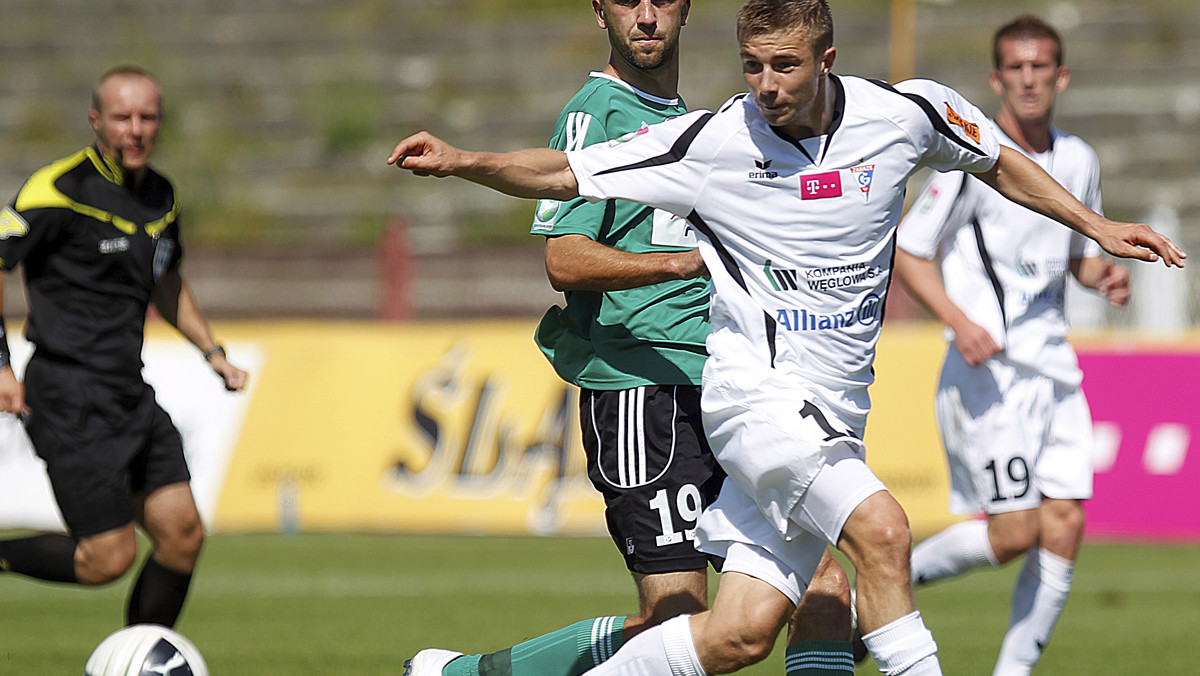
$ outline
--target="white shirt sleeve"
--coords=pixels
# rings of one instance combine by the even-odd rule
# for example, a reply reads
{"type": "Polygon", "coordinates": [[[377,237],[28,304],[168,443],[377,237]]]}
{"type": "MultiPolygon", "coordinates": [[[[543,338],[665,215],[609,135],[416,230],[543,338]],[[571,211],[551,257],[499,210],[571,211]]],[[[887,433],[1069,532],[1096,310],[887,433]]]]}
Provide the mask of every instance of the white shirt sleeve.
{"type": "Polygon", "coordinates": [[[622,199],[636,202],[677,214],[688,214],[693,210],[712,165],[700,150],[696,137],[712,114],[706,111],[695,111],[686,115],[647,127],[605,144],[597,144],[584,149],[567,153],[567,160],[578,181],[580,195],[591,201],[622,199]]]}
{"type": "Polygon", "coordinates": [[[925,113],[924,118],[913,117],[916,128],[909,131],[923,152],[922,164],[943,172],[957,169],[970,172],[983,172],[991,168],[999,158],[1000,148],[999,136],[992,121],[975,106],[953,89],[929,80],[910,80],[896,84],[895,89],[918,104],[925,113]]]}
{"type": "MultiPolygon", "coordinates": [[[[1083,157],[1080,161],[1086,166],[1083,173],[1086,177],[1080,199],[1087,207],[1099,214],[1104,215],[1101,196],[1099,160],[1094,150],[1084,142],[1080,141],[1084,149],[1083,157]]],[[[1069,254],[1070,258],[1088,258],[1103,255],[1103,249],[1093,240],[1078,233],[1074,233],[1071,242],[1071,248],[1069,254]]]]}
{"type": "Polygon", "coordinates": [[[899,225],[897,236],[897,246],[915,256],[926,259],[936,259],[941,243],[948,233],[965,224],[968,210],[962,201],[964,185],[966,177],[962,172],[955,171],[944,173],[935,173],[929,178],[915,202],[899,225]]]}

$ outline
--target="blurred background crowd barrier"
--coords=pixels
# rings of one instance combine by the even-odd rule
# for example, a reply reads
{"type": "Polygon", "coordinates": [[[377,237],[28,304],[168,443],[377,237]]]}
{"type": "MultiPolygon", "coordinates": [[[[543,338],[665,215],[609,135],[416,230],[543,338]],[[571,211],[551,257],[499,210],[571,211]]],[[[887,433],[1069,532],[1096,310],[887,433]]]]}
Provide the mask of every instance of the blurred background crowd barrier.
{"type": "MultiPolygon", "coordinates": [[[[156,164],[176,181],[185,210],[189,273],[209,313],[224,317],[303,316],[398,319],[536,315],[558,299],[544,280],[539,238],[527,234],[533,205],[463,183],[404,177],[383,162],[396,140],[425,127],[467,147],[501,150],[545,144],[561,106],[607,58],[608,45],[585,0],[171,0],[0,0],[6,39],[0,42],[0,194],[9,199],[32,170],[76,149],[91,138],[85,121],[90,86],[103,69],[130,61],[154,71],[164,84],[168,115],[156,164]]],[[[889,39],[893,7],[885,0],[834,0],[838,71],[886,79],[908,71],[957,87],[988,112],[996,108],[988,85],[991,31],[1021,11],[1039,12],[1062,30],[1074,79],[1058,107],[1058,126],[1088,140],[1100,153],[1108,214],[1169,229],[1189,250],[1200,251],[1200,4],[1191,0],[1028,0],[1000,3],[984,0],[895,1],[911,7],[912,27],[889,39]]],[[[739,0],[697,0],[683,38],[681,91],[691,107],[712,108],[743,89],[732,24],[739,0]]],[[[1148,326],[1167,331],[1196,322],[1200,309],[1195,277],[1190,271],[1172,276],[1152,299],[1137,296],[1130,313],[1080,307],[1075,319],[1082,328],[1148,326]]],[[[887,309],[898,317],[920,316],[912,305],[893,299],[887,309]]],[[[9,293],[5,307],[19,311],[22,299],[9,293]]]]}
{"type": "MultiPolygon", "coordinates": [[[[33,170],[91,141],[86,119],[91,84],[105,68],[132,61],[153,71],[164,85],[167,117],[155,164],[176,182],[184,209],[185,272],[233,359],[253,371],[251,391],[240,397],[223,393],[194,350],[153,322],[146,371],[187,438],[197,493],[208,524],[220,531],[373,530],[503,533],[600,533],[600,503],[584,478],[573,390],[560,382],[532,343],[532,328],[546,307],[561,300],[545,280],[541,238],[527,234],[534,205],[461,182],[412,178],[383,163],[396,140],[425,127],[464,147],[501,150],[545,144],[561,106],[607,57],[608,45],[584,0],[0,0],[0,158],[0,193],[7,202],[33,170]]],[[[887,79],[904,70],[950,84],[989,112],[996,108],[988,83],[991,31],[1023,10],[1040,13],[1063,31],[1073,83],[1058,105],[1057,125],[1090,141],[1101,157],[1106,212],[1115,219],[1149,222],[1200,256],[1200,3],[1193,0],[903,1],[913,12],[911,30],[892,32],[893,6],[884,0],[833,0],[839,72],[887,79]],[[895,57],[897,40],[906,40],[909,57],[895,57]]],[[[1096,536],[1200,539],[1196,492],[1200,459],[1189,453],[1199,403],[1200,351],[1194,327],[1200,313],[1195,258],[1184,271],[1134,263],[1134,299],[1126,311],[1114,311],[1074,287],[1069,300],[1101,443],[1089,527],[1096,536]]],[[[948,524],[945,466],[933,422],[932,397],[943,347],[938,330],[896,287],[892,288],[874,388],[868,460],[907,508],[920,535],[948,524]]],[[[683,43],[681,91],[692,108],[712,108],[743,89],[732,24],[739,0],[696,0],[683,43]]],[[[14,420],[0,420],[0,528],[57,526],[44,476],[14,420]]],[[[5,285],[4,312],[18,324],[26,309],[23,289],[12,277],[5,285]]],[[[28,346],[14,340],[20,364],[28,346]]]]}

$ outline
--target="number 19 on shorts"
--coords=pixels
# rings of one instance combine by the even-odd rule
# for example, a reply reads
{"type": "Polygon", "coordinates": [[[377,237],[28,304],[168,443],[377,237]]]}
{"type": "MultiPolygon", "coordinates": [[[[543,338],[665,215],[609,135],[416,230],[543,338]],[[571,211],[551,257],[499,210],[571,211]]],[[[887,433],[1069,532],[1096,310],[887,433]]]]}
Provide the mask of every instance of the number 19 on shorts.
{"type": "Polygon", "coordinates": [[[693,541],[695,537],[695,525],[699,518],[703,508],[700,492],[694,484],[682,484],[671,501],[667,489],[660,489],[649,502],[649,506],[658,514],[661,527],[661,534],[656,536],[656,545],[661,546],[681,543],[685,541],[693,541]],[[681,531],[676,528],[680,526],[684,526],[681,531]]]}

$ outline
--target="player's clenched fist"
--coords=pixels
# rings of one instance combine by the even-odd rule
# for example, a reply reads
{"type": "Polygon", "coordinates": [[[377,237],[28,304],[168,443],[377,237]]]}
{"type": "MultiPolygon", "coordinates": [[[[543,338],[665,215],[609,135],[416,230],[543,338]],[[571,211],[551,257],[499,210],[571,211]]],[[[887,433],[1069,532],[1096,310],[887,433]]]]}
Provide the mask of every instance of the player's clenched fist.
{"type": "Polygon", "coordinates": [[[443,177],[452,175],[463,166],[462,161],[463,152],[427,132],[422,131],[403,140],[396,146],[387,160],[388,164],[393,164],[399,168],[410,170],[416,175],[443,177]]]}

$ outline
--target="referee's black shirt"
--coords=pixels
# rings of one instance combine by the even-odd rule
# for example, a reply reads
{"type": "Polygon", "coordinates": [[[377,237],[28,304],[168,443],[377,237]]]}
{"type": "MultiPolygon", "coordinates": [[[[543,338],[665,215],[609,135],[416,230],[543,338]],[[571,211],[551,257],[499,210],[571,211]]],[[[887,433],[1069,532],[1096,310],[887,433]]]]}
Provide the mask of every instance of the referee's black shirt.
{"type": "Polygon", "coordinates": [[[0,269],[10,270],[23,261],[30,305],[27,335],[40,356],[81,365],[96,372],[120,378],[140,378],[145,316],[154,286],[166,271],[178,266],[182,252],[179,240],[178,211],[172,186],[167,179],[150,168],[136,191],[120,166],[91,146],[35,172],[0,216],[0,269]]]}

